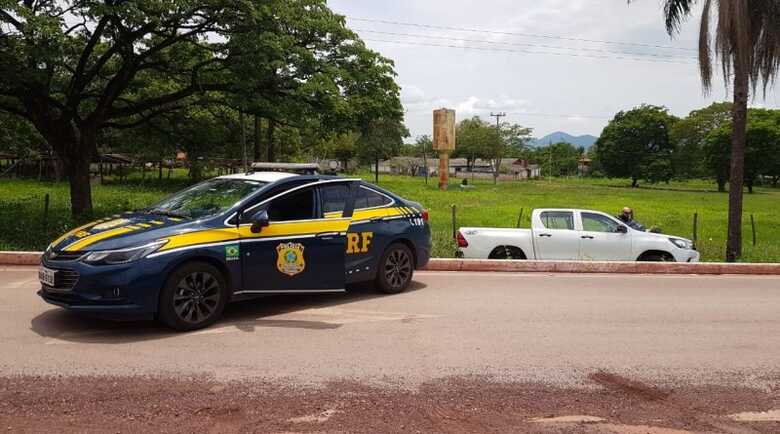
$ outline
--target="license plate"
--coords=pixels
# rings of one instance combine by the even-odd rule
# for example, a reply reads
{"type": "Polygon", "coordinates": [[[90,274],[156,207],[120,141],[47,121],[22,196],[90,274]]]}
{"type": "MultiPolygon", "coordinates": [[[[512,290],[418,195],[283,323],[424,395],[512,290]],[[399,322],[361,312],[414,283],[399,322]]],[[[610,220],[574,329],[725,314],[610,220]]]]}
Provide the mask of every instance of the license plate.
{"type": "Polygon", "coordinates": [[[53,287],[55,286],[55,279],[56,271],[43,267],[39,268],[39,278],[40,282],[48,286],[53,287]]]}

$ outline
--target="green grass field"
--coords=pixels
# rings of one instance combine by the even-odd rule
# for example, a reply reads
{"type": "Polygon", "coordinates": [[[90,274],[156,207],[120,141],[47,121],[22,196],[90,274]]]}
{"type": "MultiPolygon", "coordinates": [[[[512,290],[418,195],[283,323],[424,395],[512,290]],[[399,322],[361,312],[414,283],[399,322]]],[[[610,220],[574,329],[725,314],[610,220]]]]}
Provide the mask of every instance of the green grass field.
{"type": "MultiPolygon", "coordinates": [[[[420,202],[430,210],[430,220],[434,234],[434,256],[447,257],[454,255],[454,245],[451,238],[451,205],[457,205],[457,226],[483,226],[516,227],[520,209],[524,210],[521,228],[530,225],[530,209],[537,207],[569,207],[595,209],[615,215],[624,205],[633,207],[638,220],[646,225],[659,227],[666,233],[692,238],[693,214],[699,213],[699,247],[706,261],[722,261],[725,247],[728,194],[716,192],[714,185],[703,181],[665,184],[631,189],[626,180],[588,179],[563,179],[493,184],[492,181],[476,181],[472,189],[465,190],[456,185],[445,192],[438,191],[435,178],[426,185],[423,178],[381,176],[380,185],[406,198],[420,202]]],[[[42,183],[30,180],[7,180],[0,180],[0,250],[41,250],[56,236],[75,225],[68,212],[68,184],[42,183]],[[52,199],[45,231],[43,213],[44,196],[48,193],[52,199]]],[[[742,262],[780,262],[780,189],[757,188],[753,195],[745,194],[744,251],[742,262]],[[755,216],[758,243],[753,247],[750,214],[755,216]]],[[[137,173],[124,182],[93,186],[95,218],[146,206],[186,185],[183,172],[179,172],[172,180],[141,179],[137,173]]],[[[361,174],[365,180],[374,181],[370,174],[361,174]]]]}

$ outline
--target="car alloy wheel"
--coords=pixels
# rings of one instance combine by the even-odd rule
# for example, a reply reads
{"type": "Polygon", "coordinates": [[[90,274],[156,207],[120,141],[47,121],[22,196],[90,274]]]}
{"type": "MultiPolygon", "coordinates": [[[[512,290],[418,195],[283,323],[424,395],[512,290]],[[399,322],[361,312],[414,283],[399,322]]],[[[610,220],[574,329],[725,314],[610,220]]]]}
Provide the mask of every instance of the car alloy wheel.
{"type": "Polygon", "coordinates": [[[394,289],[401,289],[405,287],[411,277],[412,271],[412,262],[407,250],[405,249],[393,249],[387,257],[384,266],[385,281],[394,289]]]}
{"type": "Polygon", "coordinates": [[[183,277],[177,285],[173,299],[173,308],[178,318],[187,323],[192,324],[199,324],[209,319],[215,312],[220,304],[220,300],[222,293],[219,283],[216,277],[207,272],[199,271],[188,274],[183,277]]]}

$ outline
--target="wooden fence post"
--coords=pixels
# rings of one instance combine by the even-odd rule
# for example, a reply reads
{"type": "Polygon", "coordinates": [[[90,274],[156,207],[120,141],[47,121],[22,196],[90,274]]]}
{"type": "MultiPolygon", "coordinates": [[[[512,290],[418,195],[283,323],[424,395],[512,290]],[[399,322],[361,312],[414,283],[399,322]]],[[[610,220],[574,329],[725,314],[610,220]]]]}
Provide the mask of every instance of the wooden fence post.
{"type": "Polygon", "coordinates": [[[754,216],[752,213],[750,216],[751,221],[752,233],[752,238],[753,246],[755,246],[757,242],[756,228],[755,223],[754,216]]]}
{"type": "Polygon", "coordinates": [[[44,199],[43,221],[43,230],[44,234],[47,234],[48,224],[48,218],[50,202],[50,196],[47,192],[44,199]]]}
{"type": "Polygon", "coordinates": [[[456,205],[452,203],[451,207],[452,217],[452,233],[453,239],[457,239],[457,235],[456,214],[456,205]]]}
{"type": "Polygon", "coordinates": [[[693,244],[694,248],[696,247],[698,239],[698,214],[696,211],[693,216],[693,244]]]}

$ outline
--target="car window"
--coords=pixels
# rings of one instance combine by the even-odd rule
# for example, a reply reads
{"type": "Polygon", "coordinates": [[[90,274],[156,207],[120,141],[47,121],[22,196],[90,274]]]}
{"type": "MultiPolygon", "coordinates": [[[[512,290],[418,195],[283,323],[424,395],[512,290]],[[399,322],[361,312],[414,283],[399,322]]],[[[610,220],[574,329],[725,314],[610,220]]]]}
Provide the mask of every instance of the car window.
{"type": "Polygon", "coordinates": [[[378,193],[365,187],[361,186],[358,190],[355,201],[355,209],[359,209],[379,207],[388,205],[392,203],[392,199],[384,195],[378,193]]]}
{"type": "Polygon", "coordinates": [[[548,212],[542,212],[540,216],[542,222],[545,228],[549,229],[553,229],[574,230],[573,212],[546,211],[548,212]]]}
{"type": "Polygon", "coordinates": [[[320,187],[323,213],[343,212],[346,206],[347,201],[349,197],[349,188],[347,184],[342,183],[338,184],[327,185],[320,187]]]}
{"type": "Polygon", "coordinates": [[[610,218],[603,215],[590,213],[581,213],[583,229],[584,231],[601,232],[618,232],[619,224],[610,218]]]}
{"type": "Polygon", "coordinates": [[[268,183],[246,179],[224,178],[216,178],[198,184],[180,192],[150,207],[146,211],[151,214],[160,214],[194,219],[210,217],[226,211],[238,202],[254,193],[268,183]]]}
{"type": "Polygon", "coordinates": [[[287,194],[272,201],[267,211],[270,221],[283,221],[306,220],[315,218],[314,195],[314,188],[306,188],[301,190],[287,194]]]}

